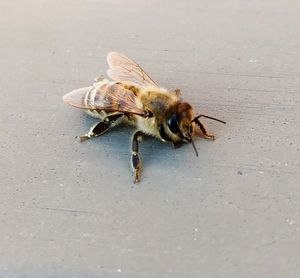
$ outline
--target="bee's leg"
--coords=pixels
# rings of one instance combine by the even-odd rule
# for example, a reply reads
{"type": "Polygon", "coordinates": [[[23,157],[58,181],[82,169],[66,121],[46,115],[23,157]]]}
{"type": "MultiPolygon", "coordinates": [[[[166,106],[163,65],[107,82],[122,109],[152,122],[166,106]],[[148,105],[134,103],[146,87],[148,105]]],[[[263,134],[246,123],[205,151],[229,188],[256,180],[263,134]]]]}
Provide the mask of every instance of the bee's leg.
{"type": "Polygon", "coordinates": [[[132,165],[134,172],[134,183],[140,182],[139,181],[140,174],[141,168],[141,162],[139,154],[139,141],[141,137],[144,134],[140,131],[138,131],[134,133],[132,141],[132,157],[131,159],[132,165]]]}
{"type": "Polygon", "coordinates": [[[172,142],[173,144],[173,146],[175,149],[179,148],[184,144],[181,142],[172,142]]]}
{"type": "Polygon", "coordinates": [[[215,136],[213,134],[209,134],[204,126],[200,121],[198,118],[195,122],[196,122],[196,123],[199,127],[204,137],[211,140],[215,140],[215,136]]]}
{"type": "Polygon", "coordinates": [[[92,138],[97,137],[101,135],[107,131],[114,126],[115,126],[120,123],[121,119],[122,121],[123,114],[115,114],[113,115],[107,116],[104,120],[92,126],[89,132],[83,135],[79,136],[81,142],[85,141],[92,138]]]}

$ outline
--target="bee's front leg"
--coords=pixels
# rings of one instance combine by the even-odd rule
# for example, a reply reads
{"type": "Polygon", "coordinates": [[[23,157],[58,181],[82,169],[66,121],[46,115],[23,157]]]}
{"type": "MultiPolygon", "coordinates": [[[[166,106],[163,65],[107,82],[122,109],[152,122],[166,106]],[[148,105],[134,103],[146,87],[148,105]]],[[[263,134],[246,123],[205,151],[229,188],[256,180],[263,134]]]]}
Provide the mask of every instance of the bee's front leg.
{"type": "Polygon", "coordinates": [[[107,116],[104,120],[92,126],[89,132],[83,135],[79,136],[81,142],[85,141],[92,138],[97,137],[103,134],[110,129],[110,128],[119,124],[123,116],[123,114],[115,114],[113,115],[107,116]]]}
{"type": "Polygon", "coordinates": [[[173,146],[175,149],[179,148],[184,144],[181,142],[172,142],[173,146]]]}
{"type": "Polygon", "coordinates": [[[204,126],[200,121],[198,118],[195,122],[199,127],[204,137],[211,140],[215,140],[215,136],[213,134],[209,134],[205,127],[204,126]]]}
{"type": "Polygon", "coordinates": [[[135,183],[139,182],[140,176],[141,166],[141,162],[139,152],[139,141],[143,134],[141,131],[138,131],[134,133],[132,141],[132,156],[131,161],[134,172],[134,183],[135,183]]]}

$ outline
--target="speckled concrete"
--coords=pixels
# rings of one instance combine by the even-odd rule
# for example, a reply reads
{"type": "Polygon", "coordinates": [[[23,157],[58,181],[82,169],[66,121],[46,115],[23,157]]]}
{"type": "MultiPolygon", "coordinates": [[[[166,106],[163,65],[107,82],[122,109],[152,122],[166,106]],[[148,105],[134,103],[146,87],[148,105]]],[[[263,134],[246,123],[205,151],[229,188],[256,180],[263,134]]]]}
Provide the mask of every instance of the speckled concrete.
{"type": "Polygon", "coordinates": [[[45,277],[114,277],[159,278],[188,277],[287,278],[300,276],[300,189],[299,149],[300,137],[299,101],[300,79],[300,1],[271,0],[259,1],[229,0],[225,1],[207,0],[175,1],[91,0],[87,1],[1,0],[0,5],[0,93],[0,135],[1,158],[0,163],[0,277],[36,278],[45,277]],[[94,120],[77,110],[63,104],[61,96],[73,89],[91,84],[93,78],[105,73],[107,67],[105,57],[110,50],[121,51],[136,59],[159,84],[172,89],[181,88],[184,96],[200,112],[226,120],[227,126],[206,120],[207,127],[218,136],[216,141],[196,140],[200,158],[195,157],[192,147],[187,145],[177,150],[154,139],[148,138],[141,145],[144,170],[141,182],[137,187],[132,184],[129,147],[132,130],[127,127],[118,128],[101,138],[80,144],[74,137],[87,131],[94,120]]]}

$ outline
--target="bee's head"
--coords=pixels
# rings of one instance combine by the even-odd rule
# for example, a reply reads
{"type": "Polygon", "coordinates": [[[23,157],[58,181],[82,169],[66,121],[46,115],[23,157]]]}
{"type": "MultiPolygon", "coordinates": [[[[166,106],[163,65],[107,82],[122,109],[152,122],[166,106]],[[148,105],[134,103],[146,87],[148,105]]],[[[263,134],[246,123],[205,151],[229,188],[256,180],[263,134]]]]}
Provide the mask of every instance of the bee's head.
{"type": "Polygon", "coordinates": [[[193,109],[192,109],[191,105],[185,102],[180,102],[174,106],[167,118],[166,121],[169,131],[183,142],[191,142],[194,134],[194,128],[195,124],[192,121],[194,117],[193,109]]]}
{"type": "Polygon", "coordinates": [[[169,114],[166,119],[166,124],[172,137],[175,142],[191,142],[195,151],[197,157],[198,153],[193,141],[194,132],[195,128],[195,123],[201,127],[201,123],[199,122],[199,118],[202,117],[208,118],[225,124],[225,122],[221,120],[208,116],[202,114],[195,116],[191,105],[185,102],[178,102],[171,110],[169,114]]]}

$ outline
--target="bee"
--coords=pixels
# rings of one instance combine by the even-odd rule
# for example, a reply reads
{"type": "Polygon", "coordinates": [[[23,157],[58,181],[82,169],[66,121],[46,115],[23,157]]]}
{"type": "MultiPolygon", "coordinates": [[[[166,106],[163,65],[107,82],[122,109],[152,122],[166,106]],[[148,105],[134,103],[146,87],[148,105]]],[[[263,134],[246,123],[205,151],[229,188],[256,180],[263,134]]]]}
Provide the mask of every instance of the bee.
{"type": "Polygon", "coordinates": [[[145,72],[138,64],[123,54],[115,52],[110,52],[107,56],[107,60],[109,67],[107,74],[113,81],[102,78],[96,78],[94,84],[91,86],[74,90],[63,96],[63,101],[68,104],[78,108],[83,109],[90,115],[100,120],[90,128],[89,132],[83,135],[79,136],[81,142],[99,136],[103,134],[113,127],[122,123],[128,123],[136,127],[135,131],[132,138],[131,155],[131,162],[134,173],[134,184],[140,180],[141,166],[141,161],[139,151],[139,143],[142,137],[146,135],[154,136],[164,142],[172,143],[175,148],[179,147],[184,143],[191,143],[195,151],[196,156],[199,156],[192,138],[201,131],[203,137],[214,140],[214,135],[210,134],[200,120],[201,116],[207,118],[226,124],[221,120],[201,114],[196,115],[191,105],[181,99],[180,90],[176,89],[173,91],[158,86],[145,72]]]}

